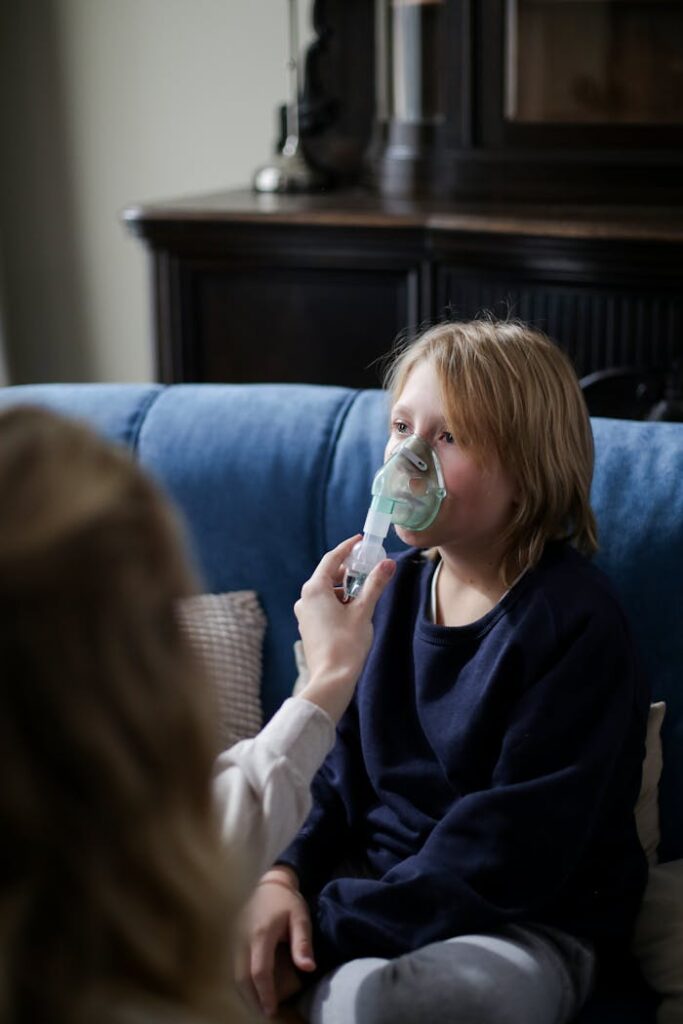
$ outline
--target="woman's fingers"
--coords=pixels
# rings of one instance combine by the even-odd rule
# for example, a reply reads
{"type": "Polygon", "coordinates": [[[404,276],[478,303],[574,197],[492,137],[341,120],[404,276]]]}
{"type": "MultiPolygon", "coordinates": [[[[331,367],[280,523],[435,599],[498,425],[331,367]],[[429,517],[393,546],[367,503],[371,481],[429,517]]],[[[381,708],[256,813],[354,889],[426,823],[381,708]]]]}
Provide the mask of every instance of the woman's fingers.
{"type": "Polygon", "coordinates": [[[339,583],[343,575],[343,564],[355,545],[361,538],[361,534],[357,534],[343,541],[330,551],[325,554],[311,576],[311,581],[331,581],[334,586],[339,583]]]}
{"type": "Polygon", "coordinates": [[[371,615],[378,600],[386,586],[393,576],[396,569],[396,562],[390,559],[384,559],[374,567],[368,576],[359,595],[355,600],[355,605],[371,615]]]}

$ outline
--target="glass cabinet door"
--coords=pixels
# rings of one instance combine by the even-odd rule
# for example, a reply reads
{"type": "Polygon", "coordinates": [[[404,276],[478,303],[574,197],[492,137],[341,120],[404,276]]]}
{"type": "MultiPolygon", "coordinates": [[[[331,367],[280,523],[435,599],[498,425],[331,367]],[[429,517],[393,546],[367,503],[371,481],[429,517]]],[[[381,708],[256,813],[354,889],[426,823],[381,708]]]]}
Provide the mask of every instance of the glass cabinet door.
{"type": "Polygon", "coordinates": [[[668,125],[683,124],[683,0],[507,0],[505,8],[504,45],[504,118],[510,123],[534,125],[552,124],[595,125],[668,125]]]}

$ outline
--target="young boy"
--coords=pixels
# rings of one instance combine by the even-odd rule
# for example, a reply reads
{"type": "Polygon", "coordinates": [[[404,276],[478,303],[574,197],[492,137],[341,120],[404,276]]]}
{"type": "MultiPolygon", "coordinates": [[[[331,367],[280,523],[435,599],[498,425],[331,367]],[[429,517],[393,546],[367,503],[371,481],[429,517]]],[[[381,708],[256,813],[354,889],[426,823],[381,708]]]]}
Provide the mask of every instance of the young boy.
{"type": "Polygon", "coordinates": [[[432,446],[441,465],[447,495],[433,524],[420,533],[397,527],[398,535],[414,548],[399,557],[396,575],[377,606],[374,643],[354,701],[339,726],[337,744],[314,780],[314,807],[300,834],[258,886],[247,915],[248,949],[242,963],[243,980],[267,1012],[301,985],[301,971],[317,972],[299,1006],[313,1024],[408,1022],[561,1024],[572,1019],[590,991],[600,953],[626,943],[646,879],[646,861],[637,837],[633,810],[639,789],[649,697],[623,612],[607,581],[587,560],[597,546],[589,499],[594,453],[590,425],[575,374],[562,352],[543,335],[515,323],[479,322],[433,327],[396,359],[388,381],[392,402],[389,455],[402,439],[415,434],[432,446]]]}

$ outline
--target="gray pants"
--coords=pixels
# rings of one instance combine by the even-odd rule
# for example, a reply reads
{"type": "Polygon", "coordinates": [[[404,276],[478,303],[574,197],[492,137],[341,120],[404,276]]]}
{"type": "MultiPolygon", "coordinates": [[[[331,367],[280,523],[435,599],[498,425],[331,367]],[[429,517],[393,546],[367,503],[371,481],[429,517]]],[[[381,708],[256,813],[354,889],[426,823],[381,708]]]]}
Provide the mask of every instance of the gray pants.
{"type": "Polygon", "coordinates": [[[495,933],[465,935],[429,945],[395,959],[365,958],[348,962],[322,978],[298,1000],[297,1009],[310,1024],[566,1024],[578,1012],[592,988],[596,961],[591,945],[551,928],[510,926],[495,933]]]}

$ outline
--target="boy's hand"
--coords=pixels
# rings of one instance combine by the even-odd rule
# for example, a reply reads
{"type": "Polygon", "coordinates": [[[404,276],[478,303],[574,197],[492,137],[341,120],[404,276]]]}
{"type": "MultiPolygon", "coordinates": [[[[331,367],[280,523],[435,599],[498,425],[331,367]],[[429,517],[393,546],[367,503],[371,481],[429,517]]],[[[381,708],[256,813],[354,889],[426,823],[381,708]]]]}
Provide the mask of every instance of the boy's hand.
{"type": "Polygon", "coordinates": [[[302,987],[296,970],[311,972],[315,969],[311,940],[311,925],[307,905],[299,892],[295,874],[286,867],[275,867],[265,874],[246,907],[241,932],[241,941],[237,956],[236,977],[238,985],[248,1002],[256,1005],[268,1016],[275,1014],[280,1002],[292,995],[302,987]]]}
{"type": "Polygon", "coordinates": [[[359,676],[370,648],[373,634],[372,617],[377,601],[395,571],[395,563],[389,559],[382,560],[370,573],[359,596],[348,603],[343,603],[340,587],[343,581],[345,560],[360,537],[356,534],[325,555],[311,577],[302,587],[301,597],[294,606],[311,680],[298,695],[320,705],[336,722],[350,702],[359,676]]]}

